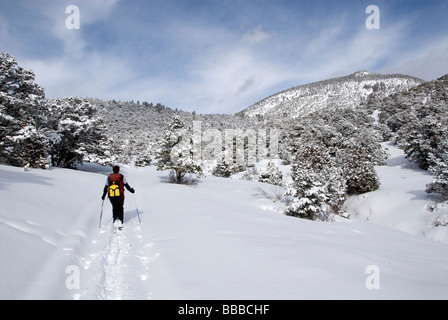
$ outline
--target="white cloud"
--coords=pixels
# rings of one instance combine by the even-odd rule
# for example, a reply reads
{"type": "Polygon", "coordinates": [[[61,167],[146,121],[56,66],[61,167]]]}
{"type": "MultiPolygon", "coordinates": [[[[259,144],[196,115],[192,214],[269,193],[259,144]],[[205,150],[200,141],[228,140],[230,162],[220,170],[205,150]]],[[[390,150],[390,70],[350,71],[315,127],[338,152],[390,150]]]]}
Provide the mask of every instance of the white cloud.
{"type": "Polygon", "coordinates": [[[72,96],[76,96],[109,99],[118,98],[117,93],[122,89],[126,90],[125,84],[131,82],[134,76],[129,66],[124,63],[119,58],[103,54],[93,53],[84,56],[83,60],[75,61],[69,57],[63,57],[46,61],[42,60],[26,60],[21,63],[24,67],[32,69],[36,75],[36,82],[44,87],[47,97],[51,98],[72,96]]]}
{"type": "Polygon", "coordinates": [[[268,39],[272,36],[261,29],[261,26],[257,26],[257,27],[248,32],[243,35],[241,39],[243,43],[246,43],[250,45],[258,43],[268,39]]]}
{"type": "Polygon", "coordinates": [[[249,48],[234,45],[225,48],[221,48],[219,54],[215,52],[206,56],[202,63],[196,65],[197,71],[198,81],[193,83],[185,82],[182,86],[185,91],[185,97],[191,100],[190,105],[194,105],[195,98],[199,101],[203,101],[200,107],[206,107],[210,112],[219,113],[237,112],[255,102],[256,99],[269,88],[286,78],[293,77],[289,69],[277,61],[267,60],[259,56],[256,51],[249,48]]]}
{"type": "Polygon", "coordinates": [[[383,72],[392,73],[401,73],[415,76],[427,81],[434,80],[448,73],[448,37],[437,39],[429,43],[422,45],[422,49],[413,50],[412,54],[403,55],[399,58],[395,59],[390,65],[383,69],[383,72]]]}
{"type": "Polygon", "coordinates": [[[338,76],[346,75],[364,69],[372,71],[377,71],[378,66],[389,62],[391,56],[400,55],[400,47],[404,40],[404,29],[398,25],[397,27],[386,30],[368,30],[362,27],[353,31],[343,26],[339,26],[332,29],[325,29],[316,34],[312,35],[311,41],[305,44],[300,52],[299,66],[296,70],[300,69],[300,78],[308,82],[322,80],[338,76]]]}
{"type": "Polygon", "coordinates": [[[277,65],[277,61],[268,61],[259,56],[260,51],[252,48],[249,44],[259,43],[268,37],[259,26],[242,37],[239,32],[217,26],[206,26],[199,21],[190,23],[174,20],[169,23],[164,41],[168,44],[166,51],[169,58],[173,60],[173,52],[178,54],[173,63],[180,66],[176,73],[176,77],[167,78],[162,74],[153,76],[149,74],[142,82],[152,96],[146,99],[158,99],[155,101],[166,101],[169,106],[184,108],[195,109],[200,112],[216,112],[221,113],[236,112],[249,105],[261,91],[278,82],[285,71],[277,65]]]}
{"type": "Polygon", "coordinates": [[[39,13],[45,18],[45,22],[42,27],[47,29],[47,31],[61,41],[63,45],[63,49],[65,54],[75,59],[80,59],[84,57],[86,42],[83,36],[83,28],[90,24],[107,19],[117,4],[121,0],[89,0],[77,1],[77,5],[79,9],[80,17],[80,29],[67,29],[65,20],[70,19],[71,14],[65,12],[68,6],[73,5],[73,1],[69,0],[65,0],[56,2],[51,0],[46,1],[38,1],[26,4],[32,9],[39,13]]]}

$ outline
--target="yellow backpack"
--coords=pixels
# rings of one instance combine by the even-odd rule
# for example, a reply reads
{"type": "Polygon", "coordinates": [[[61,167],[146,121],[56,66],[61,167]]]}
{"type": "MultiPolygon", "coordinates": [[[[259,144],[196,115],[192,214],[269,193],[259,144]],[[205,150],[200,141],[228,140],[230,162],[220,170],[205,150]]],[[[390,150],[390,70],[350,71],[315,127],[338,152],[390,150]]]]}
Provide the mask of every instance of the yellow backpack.
{"type": "Polygon", "coordinates": [[[117,197],[121,196],[120,189],[120,188],[116,181],[112,182],[112,183],[109,188],[109,197],[117,197]]]}
{"type": "Polygon", "coordinates": [[[123,197],[124,195],[123,176],[120,174],[111,174],[109,177],[109,190],[108,192],[109,198],[123,197]]]}

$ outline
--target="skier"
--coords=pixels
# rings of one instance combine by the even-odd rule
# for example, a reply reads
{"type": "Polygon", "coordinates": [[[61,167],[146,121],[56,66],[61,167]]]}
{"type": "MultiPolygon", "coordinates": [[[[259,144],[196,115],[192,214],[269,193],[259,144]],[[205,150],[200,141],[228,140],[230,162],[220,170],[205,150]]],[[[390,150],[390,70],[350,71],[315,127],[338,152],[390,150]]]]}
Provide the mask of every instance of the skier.
{"type": "Polygon", "coordinates": [[[104,189],[102,197],[103,202],[107,194],[108,196],[113,208],[113,218],[114,226],[116,222],[121,230],[123,223],[124,219],[124,186],[130,193],[135,193],[134,189],[130,187],[125,178],[120,172],[120,166],[113,166],[113,173],[108,176],[104,189]]]}

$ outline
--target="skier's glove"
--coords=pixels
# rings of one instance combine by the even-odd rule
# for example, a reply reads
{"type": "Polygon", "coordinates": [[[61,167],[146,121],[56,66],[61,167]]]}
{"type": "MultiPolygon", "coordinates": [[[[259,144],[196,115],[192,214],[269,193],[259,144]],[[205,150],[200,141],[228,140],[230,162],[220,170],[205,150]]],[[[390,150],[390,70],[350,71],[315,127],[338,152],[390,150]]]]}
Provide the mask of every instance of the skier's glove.
{"type": "Polygon", "coordinates": [[[134,187],[133,189],[132,187],[130,191],[133,195],[135,192],[134,187]]]}
{"type": "Polygon", "coordinates": [[[106,195],[104,195],[101,197],[104,202],[106,195]]]}

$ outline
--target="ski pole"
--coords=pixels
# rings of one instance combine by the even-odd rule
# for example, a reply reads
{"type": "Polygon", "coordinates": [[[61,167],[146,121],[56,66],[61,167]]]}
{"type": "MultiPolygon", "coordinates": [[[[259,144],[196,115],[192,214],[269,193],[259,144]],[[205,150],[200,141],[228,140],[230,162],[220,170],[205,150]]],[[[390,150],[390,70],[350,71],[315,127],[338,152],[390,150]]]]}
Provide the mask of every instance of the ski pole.
{"type": "Polygon", "coordinates": [[[103,211],[104,204],[104,200],[102,200],[101,212],[100,214],[99,225],[99,229],[101,228],[101,224],[103,211]]]}
{"type": "Polygon", "coordinates": [[[138,208],[135,196],[133,193],[133,197],[137,213],[140,224],[141,224],[141,221],[138,208]]]}

